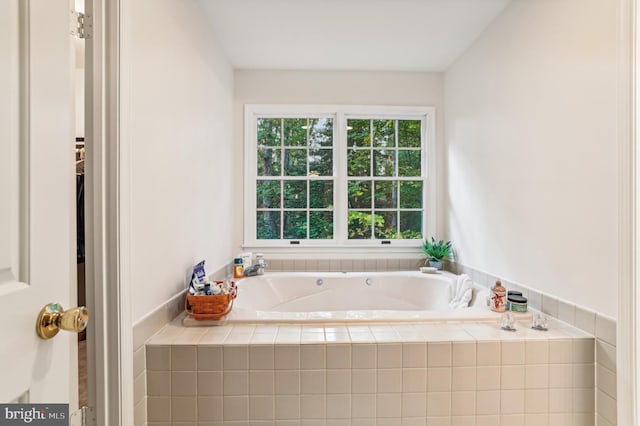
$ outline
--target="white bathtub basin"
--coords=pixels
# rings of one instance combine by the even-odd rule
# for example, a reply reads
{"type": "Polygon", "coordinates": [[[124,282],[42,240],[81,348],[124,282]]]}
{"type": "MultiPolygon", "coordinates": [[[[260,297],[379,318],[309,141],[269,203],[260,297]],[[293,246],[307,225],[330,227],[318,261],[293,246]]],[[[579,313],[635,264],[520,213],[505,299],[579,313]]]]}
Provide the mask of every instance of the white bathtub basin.
{"type": "Polygon", "coordinates": [[[451,285],[455,275],[449,273],[425,274],[415,271],[396,272],[295,272],[268,272],[262,276],[241,279],[238,283],[238,295],[232,312],[225,318],[224,322],[361,322],[391,322],[432,320],[437,321],[463,321],[495,319],[496,315],[484,305],[487,289],[474,285],[474,297],[469,308],[451,310],[448,306],[451,296],[451,285]]]}

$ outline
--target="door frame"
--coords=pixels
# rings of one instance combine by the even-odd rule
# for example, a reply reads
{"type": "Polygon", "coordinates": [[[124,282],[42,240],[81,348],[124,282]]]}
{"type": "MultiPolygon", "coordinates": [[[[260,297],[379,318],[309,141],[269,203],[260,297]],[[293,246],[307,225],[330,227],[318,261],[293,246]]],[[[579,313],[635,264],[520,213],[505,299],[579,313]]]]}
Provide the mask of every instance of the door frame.
{"type": "Polygon", "coordinates": [[[121,7],[120,0],[86,0],[86,13],[93,17],[93,34],[86,44],[85,134],[88,141],[86,155],[86,224],[88,232],[86,238],[87,282],[94,285],[87,285],[87,302],[91,315],[87,356],[89,379],[88,402],[96,408],[97,424],[101,426],[126,426],[134,424],[133,405],[133,338],[130,291],[128,275],[128,207],[122,181],[127,181],[123,172],[120,141],[120,97],[121,7]]]}
{"type": "Polygon", "coordinates": [[[640,79],[637,68],[638,48],[640,44],[640,36],[637,32],[640,15],[637,6],[637,0],[620,0],[618,4],[618,76],[619,84],[618,95],[619,103],[618,108],[619,192],[618,216],[619,220],[618,297],[618,314],[616,331],[617,399],[617,424],[626,425],[637,424],[639,419],[637,401],[640,378],[638,369],[640,352],[640,325],[638,321],[640,294],[637,289],[638,281],[638,268],[640,249],[640,231],[638,224],[640,209],[638,166],[640,162],[640,153],[637,127],[638,115],[637,104],[640,79]]]}

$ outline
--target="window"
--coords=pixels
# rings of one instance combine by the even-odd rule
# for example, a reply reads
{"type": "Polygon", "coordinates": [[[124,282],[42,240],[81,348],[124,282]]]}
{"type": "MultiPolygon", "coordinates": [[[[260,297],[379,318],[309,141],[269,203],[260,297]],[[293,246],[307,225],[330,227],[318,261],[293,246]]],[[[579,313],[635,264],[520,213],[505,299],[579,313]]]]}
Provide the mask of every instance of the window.
{"type": "Polygon", "coordinates": [[[433,108],[290,106],[255,105],[245,107],[245,245],[258,247],[307,246],[415,246],[421,243],[434,224],[433,209],[432,173],[429,160],[433,154],[433,108]]]}

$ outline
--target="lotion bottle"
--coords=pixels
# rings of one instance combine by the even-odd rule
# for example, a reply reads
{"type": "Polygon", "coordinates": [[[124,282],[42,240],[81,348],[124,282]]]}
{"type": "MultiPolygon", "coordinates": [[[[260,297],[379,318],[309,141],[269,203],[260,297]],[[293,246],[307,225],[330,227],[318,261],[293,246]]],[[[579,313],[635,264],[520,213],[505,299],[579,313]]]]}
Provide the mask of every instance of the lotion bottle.
{"type": "Polygon", "coordinates": [[[499,312],[506,312],[506,289],[502,285],[501,281],[498,279],[495,284],[491,289],[490,300],[490,307],[492,311],[499,312]]]}

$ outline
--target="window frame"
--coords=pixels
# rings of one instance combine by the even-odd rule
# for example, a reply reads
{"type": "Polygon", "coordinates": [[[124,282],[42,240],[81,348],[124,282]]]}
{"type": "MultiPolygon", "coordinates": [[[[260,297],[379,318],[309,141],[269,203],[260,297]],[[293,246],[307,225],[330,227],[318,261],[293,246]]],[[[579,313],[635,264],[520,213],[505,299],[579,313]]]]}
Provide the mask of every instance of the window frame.
{"type": "MultiPolygon", "coordinates": [[[[379,252],[415,252],[415,248],[421,246],[423,240],[393,239],[388,240],[374,239],[348,239],[347,220],[348,205],[347,182],[347,119],[367,119],[422,120],[421,137],[424,142],[421,158],[421,172],[423,205],[422,220],[422,234],[424,239],[435,233],[436,219],[436,150],[435,107],[431,106],[408,107],[390,106],[268,104],[245,104],[244,109],[244,150],[245,154],[243,196],[244,202],[243,249],[259,249],[268,253],[285,253],[293,251],[309,252],[313,251],[334,253],[373,249],[379,252]],[[256,198],[256,182],[260,178],[257,174],[257,120],[261,118],[319,118],[330,117],[334,120],[333,140],[334,224],[334,238],[325,240],[257,239],[256,232],[257,205],[256,198]],[[290,241],[299,241],[295,245],[290,241]],[[343,216],[342,220],[336,219],[343,216]]],[[[375,180],[374,175],[368,179],[375,180]]]]}

